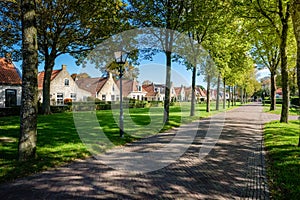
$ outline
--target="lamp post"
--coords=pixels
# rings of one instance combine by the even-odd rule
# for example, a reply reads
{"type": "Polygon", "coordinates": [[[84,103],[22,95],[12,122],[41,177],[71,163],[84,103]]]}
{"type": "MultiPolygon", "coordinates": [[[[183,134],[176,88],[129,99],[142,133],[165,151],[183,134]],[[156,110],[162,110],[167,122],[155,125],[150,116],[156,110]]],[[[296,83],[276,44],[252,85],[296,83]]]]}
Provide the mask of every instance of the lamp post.
{"type": "Polygon", "coordinates": [[[128,53],[127,53],[123,51],[118,51],[114,53],[115,58],[115,62],[116,62],[119,68],[118,67],[119,72],[120,88],[120,114],[119,119],[120,137],[124,138],[123,123],[124,119],[123,114],[123,107],[122,90],[122,81],[123,73],[124,71],[123,66],[126,62],[127,56],[128,58],[128,53]]]}

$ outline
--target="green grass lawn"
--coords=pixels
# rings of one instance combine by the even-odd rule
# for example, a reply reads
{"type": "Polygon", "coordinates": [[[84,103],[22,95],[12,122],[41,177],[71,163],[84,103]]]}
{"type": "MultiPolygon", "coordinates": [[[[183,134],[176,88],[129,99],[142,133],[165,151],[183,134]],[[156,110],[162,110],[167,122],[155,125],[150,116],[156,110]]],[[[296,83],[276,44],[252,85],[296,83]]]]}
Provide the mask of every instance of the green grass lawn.
{"type": "MultiPolygon", "coordinates": [[[[277,104],[276,107],[276,109],[272,111],[270,111],[270,104],[265,104],[264,107],[263,111],[269,113],[273,114],[277,114],[279,115],[281,114],[281,110],[282,110],[281,104],[277,104]]],[[[289,113],[289,115],[299,115],[299,111],[298,111],[294,108],[290,108],[289,113]]]]}
{"type": "Polygon", "coordinates": [[[273,199],[299,199],[300,195],[300,147],[297,147],[299,135],[300,127],[300,121],[290,121],[289,124],[279,123],[278,121],[274,121],[269,123],[265,125],[264,131],[265,145],[267,149],[268,154],[267,158],[268,162],[267,167],[267,172],[270,185],[270,189],[273,199]]]}
{"type": "MultiPolygon", "coordinates": [[[[4,117],[0,118],[0,182],[4,182],[8,181],[31,174],[65,164],[75,159],[87,157],[91,155],[80,138],[75,127],[72,112],[54,114],[46,116],[42,115],[38,116],[37,158],[26,162],[17,162],[17,149],[19,133],[19,117],[4,117]]],[[[149,132],[145,132],[142,127],[128,127],[126,126],[129,121],[124,120],[125,130],[132,134],[125,134],[125,138],[120,138],[118,126],[114,120],[111,110],[105,110],[97,111],[96,114],[98,121],[105,134],[114,145],[123,145],[143,137],[165,131],[173,127],[178,127],[182,123],[187,123],[200,118],[208,117],[219,112],[214,109],[215,105],[211,105],[212,109],[210,113],[205,113],[205,104],[197,104],[195,117],[189,117],[190,103],[184,103],[181,107],[175,106],[170,107],[170,123],[163,126],[161,124],[161,119],[156,128],[150,127],[149,132]]],[[[146,125],[150,123],[149,108],[141,108],[137,109],[130,109],[130,115],[134,123],[141,125],[146,125]]],[[[159,110],[156,114],[162,116],[162,108],[153,108],[154,113],[159,110]]]]}

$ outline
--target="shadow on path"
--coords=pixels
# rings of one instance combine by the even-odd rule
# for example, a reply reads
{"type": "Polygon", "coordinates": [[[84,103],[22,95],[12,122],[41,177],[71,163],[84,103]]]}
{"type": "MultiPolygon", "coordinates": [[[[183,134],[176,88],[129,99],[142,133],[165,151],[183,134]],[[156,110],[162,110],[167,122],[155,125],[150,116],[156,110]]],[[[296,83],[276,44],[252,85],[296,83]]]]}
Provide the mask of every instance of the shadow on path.
{"type": "MultiPolygon", "coordinates": [[[[0,199],[123,199],[239,199],[243,198],[250,199],[269,199],[264,169],[264,158],[262,134],[262,124],[274,118],[262,113],[262,106],[256,103],[246,105],[227,112],[223,130],[216,144],[206,157],[199,159],[199,149],[204,147],[203,141],[209,127],[210,119],[200,120],[197,134],[192,144],[180,158],[166,167],[152,172],[136,174],[113,169],[95,159],[80,160],[60,168],[41,173],[0,186],[0,199]]],[[[131,144],[126,147],[128,151],[142,151],[146,152],[158,148],[172,139],[175,133],[164,133],[147,139],[147,142],[139,142],[131,144]]],[[[188,127],[185,132],[188,134],[188,127]]]]}

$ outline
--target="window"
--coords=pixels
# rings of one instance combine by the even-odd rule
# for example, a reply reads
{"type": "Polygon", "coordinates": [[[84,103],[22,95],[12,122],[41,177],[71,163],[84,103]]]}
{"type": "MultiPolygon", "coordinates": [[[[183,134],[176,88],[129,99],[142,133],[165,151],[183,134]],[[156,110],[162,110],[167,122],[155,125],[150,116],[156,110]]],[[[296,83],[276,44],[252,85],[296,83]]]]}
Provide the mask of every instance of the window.
{"type": "Polygon", "coordinates": [[[142,87],[140,86],[138,86],[138,91],[142,91],[142,87]]]}
{"type": "Polygon", "coordinates": [[[74,101],[76,101],[76,93],[72,93],[71,92],[70,97],[72,99],[72,103],[74,101]]]}
{"type": "Polygon", "coordinates": [[[63,97],[64,99],[63,95],[64,97],[63,93],[57,93],[57,98],[56,99],[57,105],[63,105],[64,104],[63,97]]]}
{"type": "Polygon", "coordinates": [[[137,96],[137,100],[140,100],[140,96],[138,94],[137,96]]]}
{"type": "Polygon", "coordinates": [[[111,101],[115,101],[115,95],[111,95],[111,101]]]}
{"type": "Polygon", "coordinates": [[[114,85],[113,83],[112,90],[113,91],[115,91],[114,85]]]}
{"type": "Polygon", "coordinates": [[[136,98],[134,94],[132,98],[135,99],[136,98]]]}
{"type": "Polygon", "coordinates": [[[69,79],[65,79],[64,84],[65,86],[69,86],[69,79]]]}
{"type": "Polygon", "coordinates": [[[106,95],[103,94],[102,96],[102,100],[105,101],[106,99],[106,95]]]}

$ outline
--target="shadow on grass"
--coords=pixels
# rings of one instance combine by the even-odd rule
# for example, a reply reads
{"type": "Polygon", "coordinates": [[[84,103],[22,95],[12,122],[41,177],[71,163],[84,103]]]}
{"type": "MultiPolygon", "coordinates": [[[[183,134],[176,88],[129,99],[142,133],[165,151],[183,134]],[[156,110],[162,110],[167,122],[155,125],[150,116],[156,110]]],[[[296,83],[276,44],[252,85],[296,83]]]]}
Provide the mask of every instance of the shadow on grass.
{"type": "Polygon", "coordinates": [[[265,140],[265,144],[267,149],[268,155],[268,175],[269,177],[272,195],[274,199],[298,199],[300,195],[300,148],[297,147],[299,135],[300,121],[290,121],[289,124],[283,124],[275,121],[270,123],[266,124],[264,132],[265,140]]]}

